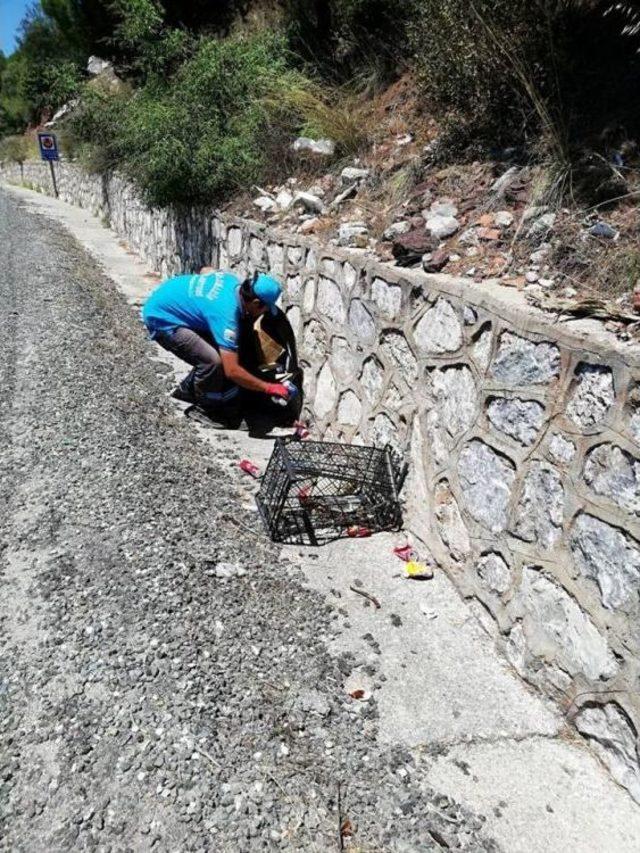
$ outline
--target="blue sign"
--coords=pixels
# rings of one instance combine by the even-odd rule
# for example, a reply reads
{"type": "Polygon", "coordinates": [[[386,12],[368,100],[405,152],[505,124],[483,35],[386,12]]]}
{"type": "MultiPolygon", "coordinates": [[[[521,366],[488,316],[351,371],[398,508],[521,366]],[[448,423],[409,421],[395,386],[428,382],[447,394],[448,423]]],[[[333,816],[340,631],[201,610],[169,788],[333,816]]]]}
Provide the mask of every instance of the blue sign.
{"type": "Polygon", "coordinates": [[[46,161],[59,161],[59,155],[56,136],[52,133],[46,132],[39,132],[38,136],[41,158],[46,161]]]}

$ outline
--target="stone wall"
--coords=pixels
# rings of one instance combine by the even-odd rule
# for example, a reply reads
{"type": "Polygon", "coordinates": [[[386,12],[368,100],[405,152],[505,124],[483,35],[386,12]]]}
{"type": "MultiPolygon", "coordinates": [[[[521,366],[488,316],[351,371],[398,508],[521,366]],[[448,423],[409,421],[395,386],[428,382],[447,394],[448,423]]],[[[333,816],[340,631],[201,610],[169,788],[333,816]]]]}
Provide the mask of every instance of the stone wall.
{"type": "MultiPolygon", "coordinates": [[[[518,672],[533,685],[563,703],[568,716],[622,783],[640,803],[640,773],[638,755],[640,648],[640,349],[618,342],[593,323],[557,324],[523,304],[520,294],[490,283],[482,285],[400,269],[368,260],[361,254],[266,230],[262,225],[198,210],[182,214],[147,210],[122,179],[87,176],[69,165],[60,167],[60,196],[107,218],[116,232],[163,276],[209,263],[245,272],[257,268],[269,270],[284,281],[286,310],[296,332],[307,373],[307,397],[316,435],[355,442],[389,443],[402,450],[412,463],[405,491],[408,523],[425,550],[448,572],[518,672]]],[[[24,180],[50,192],[48,170],[40,164],[26,164],[24,180]]],[[[4,169],[4,179],[18,179],[17,169],[4,169]]]]}

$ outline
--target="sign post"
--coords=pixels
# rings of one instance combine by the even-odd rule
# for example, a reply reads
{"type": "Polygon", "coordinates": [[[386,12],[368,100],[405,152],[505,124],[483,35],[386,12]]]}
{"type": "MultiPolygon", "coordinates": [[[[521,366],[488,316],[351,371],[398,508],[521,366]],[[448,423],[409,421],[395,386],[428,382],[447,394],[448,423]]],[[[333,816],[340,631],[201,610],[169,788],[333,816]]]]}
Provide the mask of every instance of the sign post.
{"type": "Polygon", "coordinates": [[[55,134],[48,132],[39,132],[38,137],[41,159],[49,162],[54,192],[56,199],[58,196],[58,192],[54,167],[53,162],[59,160],[59,153],[55,134]]]}

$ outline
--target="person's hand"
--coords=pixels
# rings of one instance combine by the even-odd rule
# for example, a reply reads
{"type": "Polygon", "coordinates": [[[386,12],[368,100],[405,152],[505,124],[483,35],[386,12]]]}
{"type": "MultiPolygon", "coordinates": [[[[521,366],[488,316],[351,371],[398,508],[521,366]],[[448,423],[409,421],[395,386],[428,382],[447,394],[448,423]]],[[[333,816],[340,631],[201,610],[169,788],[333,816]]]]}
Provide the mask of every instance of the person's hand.
{"type": "Polygon", "coordinates": [[[268,383],[265,393],[269,396],[274,397],[278,397],[286,400],[290,397],[290,392],[288,388],[284,385],[279,383],[268,383]]]}

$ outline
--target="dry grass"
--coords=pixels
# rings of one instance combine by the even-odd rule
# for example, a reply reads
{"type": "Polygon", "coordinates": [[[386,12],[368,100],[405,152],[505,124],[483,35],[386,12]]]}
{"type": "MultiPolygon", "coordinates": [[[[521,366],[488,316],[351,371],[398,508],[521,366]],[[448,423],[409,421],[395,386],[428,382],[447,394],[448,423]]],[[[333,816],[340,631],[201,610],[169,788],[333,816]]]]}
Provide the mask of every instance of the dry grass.
{"type": "Polygon", "coordinates": [[[366,148],[371,142],[374,129],[371,119],[371,103],[351,88],[328,89],[299,78],[292,78],[287,86],[281,88],[276,95],[265,99],[266,110],[274,115],[284,112],[295,115],[301,123],[301,133],[314,139],[327,138],[335,142],[338,156],[354,155],[366,148]]]}

